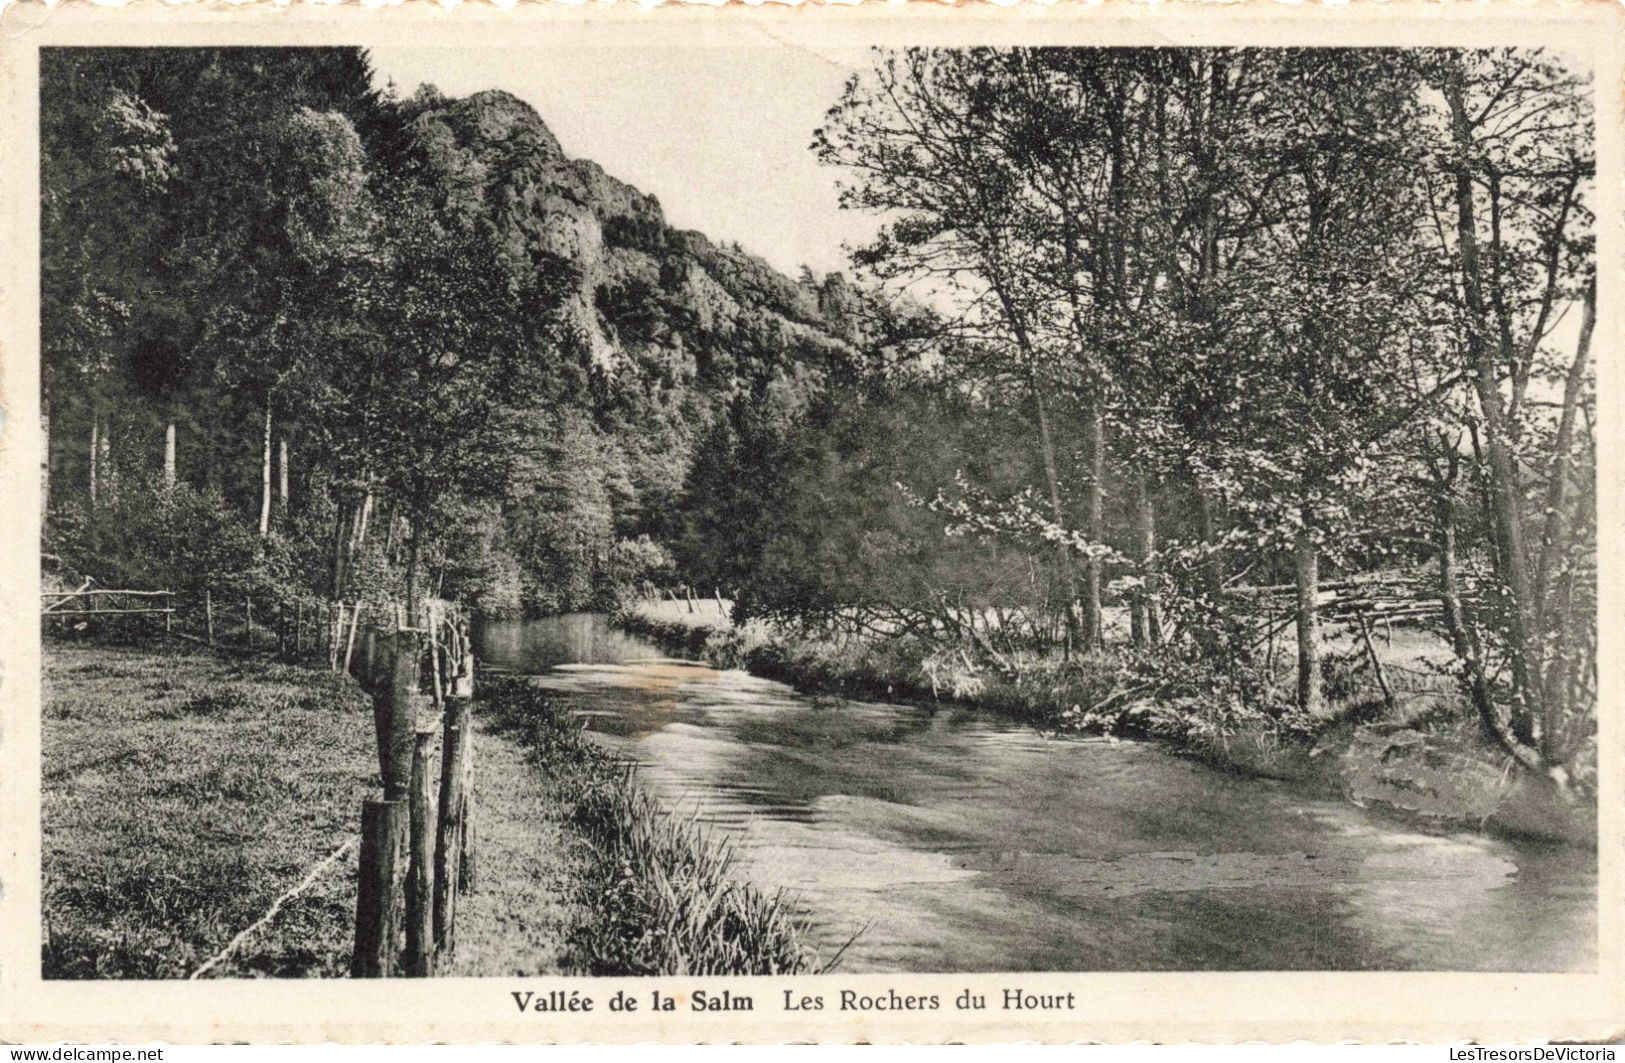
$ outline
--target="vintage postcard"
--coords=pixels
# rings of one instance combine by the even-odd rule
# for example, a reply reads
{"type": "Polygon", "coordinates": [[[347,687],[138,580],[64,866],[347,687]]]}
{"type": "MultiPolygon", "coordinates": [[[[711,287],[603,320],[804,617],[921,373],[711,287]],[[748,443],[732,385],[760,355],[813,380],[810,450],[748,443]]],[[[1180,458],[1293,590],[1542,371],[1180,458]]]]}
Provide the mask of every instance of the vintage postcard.
{"type": "Polygon", "coordinates": [[[29,1041],[1579,1041],[1625,1036],[1621,932],[1621,180],[1622,18],[1614,4],[638,7],[16,5],[0,14],[3,629],[0,633],[0,1038],[29,1041]]]}

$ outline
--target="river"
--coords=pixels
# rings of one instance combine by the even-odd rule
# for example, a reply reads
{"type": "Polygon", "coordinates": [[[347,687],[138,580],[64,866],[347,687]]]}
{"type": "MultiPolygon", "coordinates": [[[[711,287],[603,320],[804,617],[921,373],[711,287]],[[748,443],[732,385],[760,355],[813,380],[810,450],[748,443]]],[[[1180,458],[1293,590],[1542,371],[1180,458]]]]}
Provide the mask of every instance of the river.
{"type": "Polygon", "coordinates": [[[741,874],[769,889],[786,886],[810,920],[826,958],[851,941],[838,966],[841,971],[1374,970],[1581,971],[1596,968],[1596,860],[1587,850],[1412,825],[1280,783],[1234,777],[1144,743],[1046,737],[994,714],[806,696],[775,682],[664,657],[655,646],[611,629],[601,615],[487,624],[480,634],[481,659],[564,695],[600,740],[638,762],[643,779],[670,809],[699,818],[736,838],[741,874]]]}

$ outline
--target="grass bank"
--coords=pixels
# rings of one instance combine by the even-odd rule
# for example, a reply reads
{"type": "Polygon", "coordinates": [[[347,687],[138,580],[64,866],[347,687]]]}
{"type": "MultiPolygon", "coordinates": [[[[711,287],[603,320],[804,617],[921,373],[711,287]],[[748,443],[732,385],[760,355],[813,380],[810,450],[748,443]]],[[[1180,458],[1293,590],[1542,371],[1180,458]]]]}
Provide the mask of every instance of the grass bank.
{"type": "Polygon", "coordinates": [[[1226,771],[1284,780],[1423,822],[1469,826],[1596,847],[1596,805],[1567,802],[1519,770],[1479,732],[1476,718],[1449,676],[1423,668],[1390,668],[1398,694],[1391,710],[1371,688],[1358,655],[1332,650],[1326,654],[1327,713],[1312,717],[1296,708],[1289,679],[1247,670],[1221,671],[1197,662],[1117,648],[1064,660],[1032,654],[1009,655],[995,666],[974,660],[971,653],[914,638],[862,639],[792,633],[757,621],[737,628],[712,612],[689,613],[665,603],[647,603],[617,612],[614,623],[630,633],[646,636],[672,652],[787,683],[804,692],[930,704],[952,702],[1000,712],[1046,731],[1149,739],[1226,771]]]}
{"type": "MultiPolygon", "coordinates": [[[[43,973],[46,978],[186,978],[224,951],[207,977],[343,977],[348,973],[354,927],[357,816],[362,799],[379,785],[370,701],[349,678],[299,667],[199,653],[55,644],[47,647],[43,719],[43,973]]],[[[482,683],[475,713],[477,882],[459,901],[457,949],[439,973],[459,976],[797,973],[818,965],[798,918],[780,894],[767,894],[734,878],[729,843],[663,811],[637,784],[627,766],[586,740],[567,707],[519,679],[496,677],[482,683]]]]}
{"type": "Polygon", "coordinates": [[[535,769],[527,750],[508,732],[496,728],[484,713],[475,713],[473,746],[476,765],[471,811],[477,840],[474,882],[458,896],[455,954],[442,958],[437,974],[458,977],[530,976],[560,975],[569,972],[568,939],[582,912],[574,896],[573,884],[585,856],[569,827],[557,813],[554,781],[535,769]]]}
{"type": "MultiPolygon", "coordinates": [[[[43,974],[47,978],[180,978],[190,975],[268,911],[273,902],[354,837],[360,800],[375,780],[377,765],[369,703],[349,679],[307,669],[207,655],[55,644],[47,646],[42,721],[43,974]]],[[[356,854],[352,845],[208,974],[212,977],[342,976],[347,973],[353,932],[356,854]]]]}
{"type": "Polygon", "coordinates": [[[734,856],[728,841],[665,811],[639,785],[630,767],[586,738],[567,703],[516,677],[499,677],[484,682],[476,704],[480,725],[524,748],[531,765],[547,783],[549,813],[577,838],[570,883],[573,915],[566,932],[562,963],[572,973],[603,975],[710,974],[729,975],[800,973],[817,969],[818,959],[806,941],[806,928],[781,893],[767,894],[733,874],[734,856]]]}

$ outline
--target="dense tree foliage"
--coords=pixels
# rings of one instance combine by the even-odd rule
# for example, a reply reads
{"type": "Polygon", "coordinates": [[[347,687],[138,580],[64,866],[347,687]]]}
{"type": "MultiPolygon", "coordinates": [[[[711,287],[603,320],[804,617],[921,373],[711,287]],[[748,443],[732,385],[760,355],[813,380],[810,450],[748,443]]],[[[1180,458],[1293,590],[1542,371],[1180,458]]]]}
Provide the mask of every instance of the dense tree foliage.
{"type": "Polygon", "coordinates": [[[1102,570],[1129,596],[1135,641],[1244,665],[1256,631],[1233,617],[1226,584],[1287,571],[1295,590],[1298,709],[1322,712],[1322,572],[1328,564],[1347,574],[1403,563],[1435,562],[1443,629],[1486,732],[1519,762],[1567,787],[1569,763],[1594,730],[1594,552],[1589,348],[1595,303],[1587,197],[1593,171],[1589,83],[1534,51],[1219,50],[910,50],[878,53],[871,71],[852,79],[815,139],[815,150],[846,173],[845,204],[891,219],[860,259],[880,280],[934,283],[957,343],[941,347],[943,380],[974,393],[1028,394],[1034,416],[1028,444],[1043,474],[1015,495],[963,475],[932,503],[964,529],[1008,542],[1050,543],[1073,632],[1086,648],[1101,644],[1102,570]],[[1553,345],[1555,324],[1570,312],[1582,320],[1570,350],[1553,345]],[[1158,517],[1194,512],[1200,525],[1157,537],[1158,517]],[[1174,607],[1185,625],[1165,634],[1159,612],[1174,607]]]}
{"type": "Polygon", "coordinates": [[[653,199],[564,152],[535,111],[502,91],[452,101],[428,86],[405,98],[377,88],[365,54],[353,49],[51,49],[41,59],[46,547],[66,570],[110,581],[405,601],[441,593],[495,613],[604,607],[629,588],[685,584],[734,598],[737,618],[764,616],[885,638],[906,634],[977,656],[1104,654],[1114,641],[1194,675],[1249,669],[1280,624],[1296,631],[1295,711],[1324,713],[1327,581],[1402,569],[1425,578],[1441,643],[1488,739],[1533,772],[1569,789],[1595,732],[1593,123],[1589,81],[1532,50],[1172,49],[883,50],[834,102],[812,148],[842,176],[844,206],[880,215],[881,235],[853,255],[859,278],[782,275],[739,248],[671,228],[653,199]]]}
{"type": "Polygon", "coordinates": [[[741,250],[668,228],[657,203],[583,160],[569,160],[529,106],[499,91],[451,101],[428,86],[405,98],[377,89],[365,54],[353,49],[48,49],[44,61],[43,130],[46,549],[72,574],[194,591],[243,585],[278,595],[371,596],[413,604],[426,593],[464,596],[493,612],[548,612],[600,605],[647,579],[675,583],[670,551],[698,541],[686,498],[691,455],[732,410],[771,390],[802,409],[827,378],[853,374],[864,298],[837,277],[789,280],[741,250]],[[229,528],[205,549],[193,539],[229,528]]]}

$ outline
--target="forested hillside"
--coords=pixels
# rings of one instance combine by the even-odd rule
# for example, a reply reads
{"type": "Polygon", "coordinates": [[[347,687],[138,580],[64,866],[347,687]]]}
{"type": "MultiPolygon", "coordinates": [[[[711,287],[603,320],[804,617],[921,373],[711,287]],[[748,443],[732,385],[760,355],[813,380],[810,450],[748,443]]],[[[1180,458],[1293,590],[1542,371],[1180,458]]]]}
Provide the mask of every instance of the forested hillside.
{"type": "Polygon", "coordinates": [[[871,334],[863,296],[840,277],[788,279],[745,251],[667,226],[659,204],[585,159],[568,159],[540,116],[517,97],[493,91],[454,101],[425,86],[406,99],[376,89],[366,56],[352,49],[84,50],[48,51],[43,74],[44,300],[47,550],[69,576],[93,575],[105,584],[305,592],[340,598],[395,592],[409,574],[414,592],[465,596],[489,612],[548,612],[607,603],[618,585],[675,578],[671,550],[695,545],[683,491],[696,450],[766,403],[792,417],[832,380],[853,378],[871,334]]]}

